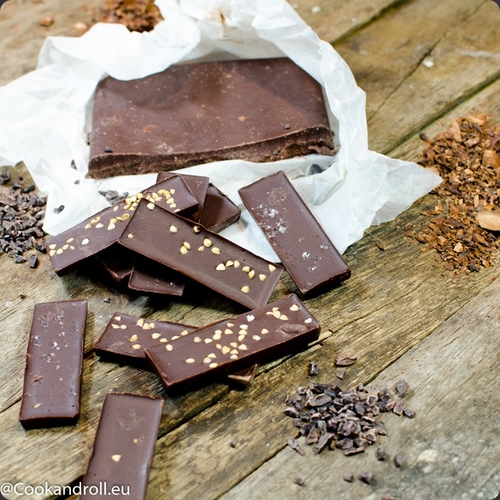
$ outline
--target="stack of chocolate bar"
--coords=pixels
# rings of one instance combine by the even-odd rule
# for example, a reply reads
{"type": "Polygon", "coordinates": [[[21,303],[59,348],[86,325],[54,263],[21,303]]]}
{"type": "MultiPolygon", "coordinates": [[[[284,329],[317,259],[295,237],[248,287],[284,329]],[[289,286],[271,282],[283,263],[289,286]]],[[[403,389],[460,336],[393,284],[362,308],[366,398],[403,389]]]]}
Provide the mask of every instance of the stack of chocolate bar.
{"type": "MultiPolygon", "coordinates": [[[[320,85],[288,59],[276,59],[180,65],[138,81],[122,82],[109,78],[100,83],[95,101],[89,170],[90,177],[163,171],[153,186],[118,202],[45,242],[54,269],[60,276],[90,260],[99,261],[114,280],[126,284],[130,290],[181,296],[187,280],[195,281],[249,309],[245,313],[202,327],[135,317],[116,311],[94,347],[97,355],[127,363],[138,363],[156,372],[169,392],[220,378],[249,384],[258,364],[304,348],[318,337],[321,326],[295,293],[268,303],[285,267],[303,297],[319,293],[350,277],[350,269],[283,172],[275,173],[239,190],[242,200],[280,259],[283,266],[265,260],[217,233],[240,218],[240,209],[205,177],[174,174],[165,171],[207,161],[236,158],[260,162],[314,152],[333,155],[334,147],[320,85]]],[[[26,429],[76,423],[80,413],[80,391],[87,304],[85,300],[36,304],[29,338],[20,421],[26,429]]],[[[110,495],[144,498],[164,401],[134,394],[107,394],[83,485],[82,498],[110,495]],[[103,492],[95,490],[112,478],[114,484],[128,485],[128,491],[103,492]]]]}

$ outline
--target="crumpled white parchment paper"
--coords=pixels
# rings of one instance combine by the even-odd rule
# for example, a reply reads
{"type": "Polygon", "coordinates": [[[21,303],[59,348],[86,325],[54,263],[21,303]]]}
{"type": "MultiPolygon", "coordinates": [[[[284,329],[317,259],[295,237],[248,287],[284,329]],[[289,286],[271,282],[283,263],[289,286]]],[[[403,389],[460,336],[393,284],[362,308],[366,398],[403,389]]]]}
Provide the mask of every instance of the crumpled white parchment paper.
{"type": "MultiPolygon", "coordinates": [[[[440,183],[440,178],[413,163],[392,159],[368,150],[364,92],[358,87],[347,64],[328,43],[322,41],[285,0],[155,0],[165,20],[148,33],[130,32],[120,24],[97,24],[80,38],[48,37],[43,45],[36,70],[0,88],[0,165],[12,165],[24,160],[39,189],[49,196],[44,228],[50,234],[58,234],[108,205],[100,190],[135,193],[154,183],[156,175],[122,176],[98,181],[86,178],[89,149],[86,139],[90,126],[93,96],[97,83],[107,75],[126,80],[143,77],[163,70],[173,63],[188,61],[288,56],[322,84],[339,148],[338,154],[333,157],[317,155],[261,164],[238,161],[226,161],[191,167],[181,172],[209,176],[213,183],[240,205],[239,188],[277,170],[285,171],[341,253],[352,243],[358,240],[370,225],[391,220],[440,183]],[[62,204],[65,208],[60,214],[53,211],[62,204]]],[[[278,259],[249,214],[243,209],[241,221],[224,231],[223,235],[265,258],[278,259]]]]}

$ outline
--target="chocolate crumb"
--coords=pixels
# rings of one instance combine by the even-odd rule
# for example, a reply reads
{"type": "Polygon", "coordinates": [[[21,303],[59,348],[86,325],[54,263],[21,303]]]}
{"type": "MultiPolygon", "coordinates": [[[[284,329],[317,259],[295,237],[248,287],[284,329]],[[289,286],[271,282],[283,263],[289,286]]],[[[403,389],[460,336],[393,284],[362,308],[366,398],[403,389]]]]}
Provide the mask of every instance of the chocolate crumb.
{"type": "Polygon", "coordinates": [[[350,472],[346,472],[348,473],[344,473],[343,478],[344,481],[351,483],[354,481],[354,475],[350,472]]]}
{"type": "Polygon", "coordinates": [[[294,483],[300,486],[303,486],[305,484],[305,480],[303,478],[299,477],[297,477],[294,481],[294,483]]]}
{"type": "Polygon", "coordinates": [[[104,152],[107,153],[111,153],[113,152],[112,148],[108,147],[104,147],[104,152]]]}
{"type": "Polygon", "coordinates": [[[358,479],[368,485],[372,484],[374,477],[372,472],[370,471],[363,471],[358,477],[358,479]]]}
{"type": "Polygon", "coordinates": [[[404,464],[405,460],[404,454],[401,452],[397,452],[399,453],[396,453],[393,459],[394,463],[397,468],[399,468],[404,464]]]}
{"type": "Polygon", "coordinates": [[[106,303],[110,303],[111,301],[112,300],[108,297],[106,297],[102,300],[106,303]]]}
{"type": "Polygon", "coordinates": [[[237,441],[233,439],[232,441],[231,439],[230,445],[232,448],[236,448],[237,444],[237,441]]]}
{"type": "Polygon", "coordinates": [[[335,363],[336,364],[334,365],[343,367],[344,366],[349,366],[353,364],[357,361],[357,357],[353,357],[344,355],[340,355],[336,358],[335,363]]]}
{"type": "Polygon", "coordinates": [[[317,376],[319,372],[319,369],[317,363],[313,361],[310,361],[309,364],[309,376],[317,376]]]}
{"type": "Polygon", "coordinates": [[[58,214],[62,212],[65,208],[65,206],[64,205],[60,205],[60,206],[53,209],[54,213],[58,214]]]}

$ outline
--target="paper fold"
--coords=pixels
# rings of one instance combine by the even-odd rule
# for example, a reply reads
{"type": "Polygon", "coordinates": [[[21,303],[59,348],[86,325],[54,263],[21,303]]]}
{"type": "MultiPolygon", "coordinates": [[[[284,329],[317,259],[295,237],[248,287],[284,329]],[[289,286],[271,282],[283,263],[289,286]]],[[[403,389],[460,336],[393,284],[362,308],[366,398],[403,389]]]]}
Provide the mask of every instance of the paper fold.
{"type": "MultiPolygon", "coordinates": [[[[48,37],[41,50],[37,69],[0,89],[0,165],[12,165],[24,160],[38,187],[49,196],[44,228],[50,234],[57,234],[108,205],[99,191],[137,192],[154,182],[155,175],[123,176],[98,181],[86,178],[89,148],[87,143],[94,91],[99,81],[107,75],[120,79],[135,79],[164,70],[172,64],[191,61],[288,56],[322,84],[327,100],[328,109],[339,150],[334,157],[316,155],[262,164],[234,160],[184,168],[182,172],[209,176],[214,184],[241,205],[237,192],[239,188],[261,177],[282,169],[287,173],[340,252],[359,239],[370,225],[391,220],[440,183],[440,178],[413,163],[392,159],[369,150],[365,109],[365,94],[357,85],[347,64],[329,44],[321,40],[286,1],[250,0],[156,0],[165,20],[148,33],[129,32],[123,25],[98,23],[80,38],[48,37]],[[53,211],[62,205],[64,209],[59,214],[53,211]]],[[[242,220],[222,234],[260,255],[276,260],[276,256],[247,212],[243,210],[242,220]]]]}

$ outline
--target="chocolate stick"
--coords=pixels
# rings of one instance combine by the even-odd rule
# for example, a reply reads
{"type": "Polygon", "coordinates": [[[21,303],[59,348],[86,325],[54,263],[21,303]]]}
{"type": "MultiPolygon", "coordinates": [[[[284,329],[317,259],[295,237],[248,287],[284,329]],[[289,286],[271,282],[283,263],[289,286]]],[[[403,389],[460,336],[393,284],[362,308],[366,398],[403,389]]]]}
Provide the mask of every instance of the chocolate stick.
{"type": "Polygon", "coordinates": [[[163,399],[124,393],[108,393],[105,398],[91,456],[83,482],[81,499],[90,500],[111,498],[140,500],[145,498],[150,469],[163,407],[163,399]]]}
{"type": "Polygon", "coordinates": [[[41,427],[76,424],[80,413],[80,392],[83,354],[83,341],[87,312],[87,300],[77,300],[35,304],[27,352],[23,394],[19,420],[25,429],[41,427]]]}
{"type": "Polygon", "coordinates": [[[323,291],[350,277],[350,268],[335,247],[309,209],[283,172],[277,172],[239,190],[242,201],[258,224],[302,294],[311,294],[323,291]]]}
{"type": "Polygon", "coordinates": [[[120,244],[140,254],[179,272],[223,295],[240,303],[249,308],[257,307],[266,304],[283,270],[279,267],[251,253],[243,248],[195,223],[164,210],[160,207],[150,207],[141,199],[126,230],[119,240],[120,244]]]}
{"type": "Polygon", "coordinates": [[[232,373],[256,363],[284,355],[304,346],[318,337],[320,327],[317,321],[294,294],[231,319],[219,322],[168,343],[145,349],[146,355],[168,389],[203,379],[206,380],[217,375],[232,373]]]}

